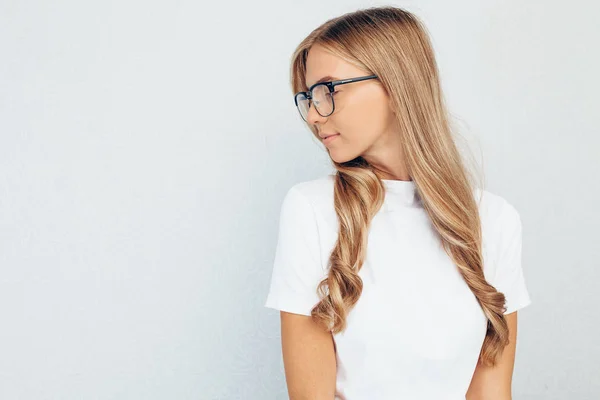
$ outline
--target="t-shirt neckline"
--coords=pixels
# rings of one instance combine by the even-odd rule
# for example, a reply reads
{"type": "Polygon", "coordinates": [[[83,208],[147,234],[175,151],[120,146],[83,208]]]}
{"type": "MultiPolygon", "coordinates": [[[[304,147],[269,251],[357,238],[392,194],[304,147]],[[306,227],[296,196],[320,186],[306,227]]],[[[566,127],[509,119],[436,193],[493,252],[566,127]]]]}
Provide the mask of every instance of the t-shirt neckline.
{"type": "Polygon", "coordinates": [[[418,205],[419,201],[416,188],[416,183],[412,180],[403,180],[381,179],[386,189],[386,196],[385,203],[390,211],[398,206],[414,206],[418,205]]]}

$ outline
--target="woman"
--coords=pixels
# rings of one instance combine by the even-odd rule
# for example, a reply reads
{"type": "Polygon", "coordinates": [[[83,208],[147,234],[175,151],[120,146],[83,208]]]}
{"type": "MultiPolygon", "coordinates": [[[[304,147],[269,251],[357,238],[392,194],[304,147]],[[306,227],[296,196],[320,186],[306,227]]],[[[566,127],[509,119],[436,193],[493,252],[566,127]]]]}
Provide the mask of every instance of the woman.
{"type": "Polygon", "coordinates": [[[288,190],[281,208],[278,243],[266,307],[280,310],[282,345],[287,386],[291,399],[337,399],[357,400],[400,399],[510,399],[517,330],[517,311],[531,303],[521,267],[521,221],[517,210],[502,197],[475,186],[453,139],[431,44],[423,24],[413,14],[395,7],[376,7],[349,13],[325,22],[300,43],[293,56],[291,81],[296,105],[315,137],[323,141],[337,173],[295,185],[288,190]]]}

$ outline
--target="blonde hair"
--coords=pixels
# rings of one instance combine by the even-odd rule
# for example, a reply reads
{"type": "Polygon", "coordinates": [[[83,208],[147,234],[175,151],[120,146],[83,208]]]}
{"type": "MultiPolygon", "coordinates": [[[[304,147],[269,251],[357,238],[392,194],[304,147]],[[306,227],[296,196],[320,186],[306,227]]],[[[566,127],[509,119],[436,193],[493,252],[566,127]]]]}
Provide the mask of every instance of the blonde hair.
{"type": "MultiPolygon", "coordinates": [[[[342,59],[376,76],[391,99],[399,129],[408,172],[416,184],[417,192],[431,221],[441,238],[443,248],[457,266],[464,279],[477,299],[488,321],[487,331],[478,360],[486,365],[495,365],[508,341],[508,329],[505,317],[505,296],[486,281],[483,270],[481,223],[473,189],[473,177],[466,166],[453,137],[453,131],[440,86],[438,70],[429,36],[422,22],[414,15],[403,9],[387,6],[362,9],[328,20],[309,34],[297,47],[292,57],[291,84],[293,93],[307,90],[305,83],[307,53],[313,45],[318,44],[342,59]]],[[[383,204],[385,189],[378,169],[360,157],[341,163],[332,161],[336,170],[334,189],[334,206],[339,222],[339,235],[330,256],[328,276],[317,287],[321,301],[311,310],[312,318],[334,334],[346,329],[346,316],[361,296],[363,283],[358,274],[365,260],[370,222],[383,204]]],[[[316,127],[309,124],[311,131],[318,138],[316,127]]]]}

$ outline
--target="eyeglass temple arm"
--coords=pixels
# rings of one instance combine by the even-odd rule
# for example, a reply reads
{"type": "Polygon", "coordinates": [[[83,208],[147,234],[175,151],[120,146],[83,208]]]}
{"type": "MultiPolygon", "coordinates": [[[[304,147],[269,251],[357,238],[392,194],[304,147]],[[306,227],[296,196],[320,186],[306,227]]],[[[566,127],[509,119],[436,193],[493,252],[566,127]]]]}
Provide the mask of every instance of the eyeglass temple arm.
{"type": "Polygon", "coordinates": [[[355,78],[346,79],[334,81],[330,82],[334,85],[337,85],[342,84],[356,82],[365,80],[370,79],[377,78],[377,75],[372,75],[368,76],[355,78]]]}

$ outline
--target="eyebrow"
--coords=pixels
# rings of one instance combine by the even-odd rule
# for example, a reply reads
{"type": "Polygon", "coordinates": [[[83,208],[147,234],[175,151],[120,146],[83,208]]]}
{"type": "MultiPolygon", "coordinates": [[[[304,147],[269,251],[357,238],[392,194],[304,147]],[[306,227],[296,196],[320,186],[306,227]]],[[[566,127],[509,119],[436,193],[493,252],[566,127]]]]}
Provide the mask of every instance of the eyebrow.
{"type": "Polygon", "coordinates": [[[321,78],[311,85],[306,85],[307,88],[309,88],[319,83],[330,81],[338,80],[339,78],[331,76],[328,75],[321,78]]]}

